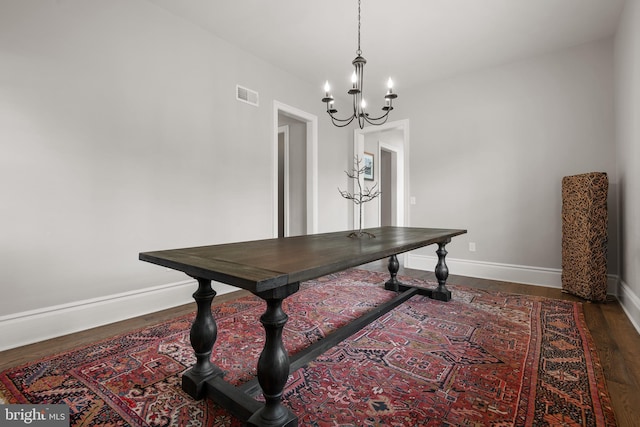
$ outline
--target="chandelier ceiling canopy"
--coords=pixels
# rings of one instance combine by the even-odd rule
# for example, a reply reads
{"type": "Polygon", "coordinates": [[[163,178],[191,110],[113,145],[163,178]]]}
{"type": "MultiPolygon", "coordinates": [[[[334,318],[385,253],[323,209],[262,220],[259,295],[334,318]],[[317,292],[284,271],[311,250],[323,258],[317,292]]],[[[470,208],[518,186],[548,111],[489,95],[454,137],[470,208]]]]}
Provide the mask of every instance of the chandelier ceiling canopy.
{"type": "Polygon", "coordinates": [[[354,69],[351,79],[352,86],[347,93],[352,96],[353,106],[353,112],[350,117],[341,119],[336,116],[337,110],[334,104],[334,99],[331,94],[329,82],[327,81],[324,86],[325,96],[322,100],[326,104],[327,112],[331,118],[333,124],[338,127],[344,127],[356,120],[361,130],[366,124],[375,125],[381,125],[385,123],[391,110],[393,110],[393,100],[397,98],[397,94],[393,93],[393,83],[390,77],[387,82],[387,92],[384,97],[384,105],[382,108],[383,114],[378,117],[371,117],[366,109],[367,107],[363,92],[363,85],[364,81],[363,72],[366,61],[362,54],[360,43],[361,17],[361,0],[358,0],[358,47],[356,51],[356,57],[352,62],[354,69]]]}

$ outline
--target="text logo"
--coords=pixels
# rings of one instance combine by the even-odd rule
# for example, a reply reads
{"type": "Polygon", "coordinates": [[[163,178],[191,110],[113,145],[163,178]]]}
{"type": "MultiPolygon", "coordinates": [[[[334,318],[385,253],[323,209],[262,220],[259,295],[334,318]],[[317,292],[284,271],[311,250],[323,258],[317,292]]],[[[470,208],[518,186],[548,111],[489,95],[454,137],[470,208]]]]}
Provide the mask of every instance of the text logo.
{"type": "Polygon", "coordinates": [[[0,405],[0,427],[21,426],[54,427],[69,427],[70,423],[69,414],[69,407],[66,405],[36,405],[26,404],[22,405],[16,404],[10,405],[0,405]]]}

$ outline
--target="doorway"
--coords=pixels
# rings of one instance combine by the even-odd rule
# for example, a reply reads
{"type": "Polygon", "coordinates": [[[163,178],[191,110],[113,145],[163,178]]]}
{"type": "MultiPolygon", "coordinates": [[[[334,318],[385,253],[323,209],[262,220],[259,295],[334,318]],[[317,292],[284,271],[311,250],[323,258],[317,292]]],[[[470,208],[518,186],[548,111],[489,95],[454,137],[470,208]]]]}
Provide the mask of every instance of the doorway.
{"type": "Polygon", "coordinates": [[[274,101],[274,140],[273,181],[274,185],[273,200],[273,237],[279,237],[317,233],[317,117],[296,108],[274,101]]]}
{"type": "Polygon", "coordinates": [[[289,134],[289,125],[278,126],[278,215],[278,232],[277,237],[285,237],[290,235],[289,222],[289,134]]]}
{"type": "Polygon", "coordinates": [[[380,145],[380,188],[381,192],[380,199],[380,226],[398,226],[397,217],[397,151],[381,142],[380,145]]]}
{"type": "MultiPolygon", "coordinates": [[[[408,164],[409,154],[409,120],[401,120],[374,127],[369,127],[354,130],[354,157],[362,157],[365,152],[374,154],[374,180],[360,183],[368,186],[377,185],[382,193],[378,199],[364,208],[364,227],[373,227],[389,225],[402,226],[409,223],[409,210],[406,206],[409,192],[408,184],[409,170],[408,164]]],[[[353,226],[357,227],[358,216],[354,211],[353,226]]]]}
{"type": "Polygon", "coordinates": [[[278,237],[284,237],[307,234],[307,193],[306,184],[307,178],[306,145],[306,122],[279,113],[278,121],[278,237]]]}

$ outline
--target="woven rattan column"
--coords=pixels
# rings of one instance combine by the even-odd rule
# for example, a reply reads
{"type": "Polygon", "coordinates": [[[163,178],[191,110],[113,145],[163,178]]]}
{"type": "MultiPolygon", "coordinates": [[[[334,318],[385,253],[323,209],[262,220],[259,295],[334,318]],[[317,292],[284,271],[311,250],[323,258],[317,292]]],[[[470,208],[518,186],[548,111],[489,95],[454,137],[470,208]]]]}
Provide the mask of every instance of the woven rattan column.
{"type": "Polygon", "coordinates": [[[563,177],[562,182],[562,287],[564,291],[592,301],[605,301],[607,292],[607,231],[608,219],[607,208],[608,178],[606,173],[598,172],[563,177]]]}

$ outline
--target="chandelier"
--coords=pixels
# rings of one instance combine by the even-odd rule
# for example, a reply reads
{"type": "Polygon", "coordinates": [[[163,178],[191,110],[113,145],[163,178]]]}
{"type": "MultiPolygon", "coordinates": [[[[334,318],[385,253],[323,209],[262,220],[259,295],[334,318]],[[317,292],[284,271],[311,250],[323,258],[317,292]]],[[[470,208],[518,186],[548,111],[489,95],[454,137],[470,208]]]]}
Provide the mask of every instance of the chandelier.
{"type": "Polygon", "coordinates": [[[392,101],[398,96],[392,91],[393,83],[390,77],[387,83],[388,90],[384,97],[385,103],[382,108],[383,114],[378,117],[371,117],[366,110],[366,103],[363,94],[363,70],[366,63],[365,58],[361,56],[362,52],[360,47],[361,9],[361,0],[358,0],[358,47],[356,51],[356,58],[351,62],[355,68],[351,78],[352,87],[347,93],[353,97],[353,111],[352,116],[342,119],[336,117],[337,110],[334,105],[334,99],[330,92],[329,82],[327,80],[324,87],[325,92],[325,96],[321,101],[326,103],[327,111],[334,125],[338,127],[345,127],[349,124],[356,119],[361,130],[366,123],[373,125],[381,125],[386,122],[390,111],[393,110],[392,101]]]}

